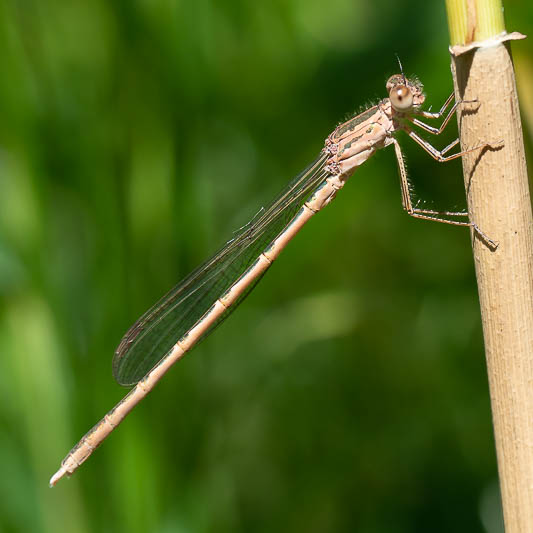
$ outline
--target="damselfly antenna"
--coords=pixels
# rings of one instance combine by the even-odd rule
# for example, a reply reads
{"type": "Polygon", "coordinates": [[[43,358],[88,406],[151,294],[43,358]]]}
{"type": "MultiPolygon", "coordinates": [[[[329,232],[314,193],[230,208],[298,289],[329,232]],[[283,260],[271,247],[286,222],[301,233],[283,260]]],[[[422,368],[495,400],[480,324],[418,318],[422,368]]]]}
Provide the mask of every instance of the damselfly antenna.
{"type": "Polygon", "coordinates": [[[404,84],[405,86],[407,83],[407,82],[403,69],[400,59],[398,54],[397,53],[395,54],[398,62],[401,74],[403,78],[404,84]]]}

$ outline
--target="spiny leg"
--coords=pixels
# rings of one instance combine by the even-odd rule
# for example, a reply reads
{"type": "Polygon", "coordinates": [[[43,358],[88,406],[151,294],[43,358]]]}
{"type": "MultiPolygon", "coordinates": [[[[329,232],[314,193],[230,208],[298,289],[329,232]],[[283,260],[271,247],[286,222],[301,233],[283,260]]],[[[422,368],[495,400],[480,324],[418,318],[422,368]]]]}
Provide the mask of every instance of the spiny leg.
{"type": "MultiPolygon", "coordinates": [[[[454,225],[471,226],[473,225],[469,222],[455,221],[442,218],[438,216],[468,216],[468,214],[463,212],[439,211],[419,209],[413,205],[413,199],[412,199],[408,181],[404,158],[399,142],[394,138],[392,138],[394,145],[400,176],[400,181],[402,197],[402,205],[409,215],[422,218],[422,216],[418,217],[418,215],[424,215],[423,219],[424,218],[429,218],[437,221],[454,225]],[[425,216],[426,215],[436,215],[429,217],[425,216]]],[[[443,150],[443,153],[457,143],[456,142],[443,150]]]]}
{"type": "MultiPolygon", "coordinates": [[[[428,215],[454,216],[464,216],[468,217],[468,213],[464,212],[440,211],[420,209],[413,205],[413,209],[417,212],[416,213],[428,215]]],[[[445,154],[459,143],[459,139],[455,139],[454,141],[447,146],[442,150],[440,152],[441,156],[445,154]]]]}
{"type": "MultiPolygon", "coordinates": [[[[499,246],[483,232],[479,228],[473,221],[459,221],[447,219],[441,217],[448,216],[468,216],[468,213],[456,212],[423,210],[414,207],[409,187],[403,154],[400,145],[396,139],[392,138],[398,163],[403,207],[410,216],[421,219],[428,220],[459,226],[471,227],[493,251],[499,246]]],[[[442,151],[443,153],[459,142],[457,141],[442,151]]],[[[460,153],[457,155],[449,156],[453,159],[464,154],[460,153]]],[[[449,158],[443,158],[444,161],[449,158]]]]}
{"type": "MultiPolygon", "coordinates": [[[[434,112],[420,110],[415,113],[425,118],[430,119],[436,119],[441,117],[444,113],[447,108],[454,98],[454,94],[453,91],[444,103],[441,108],[438,112],[434,112]]],[[[448,113],[453,113],[453,110],[448,113]]],[[[458,104],[456,102],[455,106],[458,104]]]]}
{"type": "MultiPolygon", "coordinates": [[[[456,101],[447,114],[443,122],[438,128],[427,124],[416,118],[411,117],[407,117],[412,123],[430,133],[436,135],[441,134],[448,124],[450,120],[455,113],[459,105],[467,103],[476,103],[477,100],[465,100],[461,101],[456,101]]],[[[415,113],[417,115],[427,119],[436,119],[443,115],[444,112],[454,97],[454,93],[452,93],[446,101],[439,112],[435,113],[420,110],[415,113]]]]}
{"type": "MultiPolygon", "coordinates": [[[[439,135],[445,128],[461,102],[455,102],[447,114],[441,125],[437,128],[427,124],[416,118],[409,117],[409,120],[414,124],[434,135],[439,135]]],[[[454,97],[454,93],[452,93],[443,105],[439,112],[435,113],[432,113],[428,111],[419,111],[415,114],[427,119],[436,119],[442,116],[454,97]]]]}
{"type": "Polygon", "coordinates": [[[474,147],[466,149],[452,155],[444,157],[444,154],[454,146],[458,144],[459,140],[457,139],[444,149],[439,151],[428,142],[423,139],[415,132],[407,127],[403,127],[404,131],[428,153],[436,160],[440,162],[446,162],[463,156],[469,153],[486,148],[497,148],[501,146],[503,142],[493,143],[485,142],[474,147]]]}

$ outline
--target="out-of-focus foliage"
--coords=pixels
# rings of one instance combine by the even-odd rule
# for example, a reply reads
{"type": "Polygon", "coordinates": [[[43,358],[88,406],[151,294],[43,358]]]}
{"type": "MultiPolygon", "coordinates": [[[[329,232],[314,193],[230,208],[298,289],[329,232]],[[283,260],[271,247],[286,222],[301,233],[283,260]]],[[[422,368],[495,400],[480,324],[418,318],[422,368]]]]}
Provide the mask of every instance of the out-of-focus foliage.
{"type": "MultiPolygon", "coordinates": [[[[243,224],[317,154],[327,133],[347,114],[384,95],[384,80],[397,70],[395,53],[399,54],[407,74],[417,73],[425,84],[429,101],[436,110],[452,90],[444,2],[336,0],[214,1],[5,1],[0,4],[0,524],[1,532],[369,532],[500,532],[495,458],[478,306],[468,230],[410,219],[402,212],[394,153],[385,150],[358,171],[333,204],[309,223],[238,311],[205,342],[181,362],[77,474],[50,491],[46,482],[73,443],[126,393],[111,380],[111,354],[129,324],[243,224]]],[[[440,207],[464,207],[460,164],[438,165],[404,138],[411,178],[423,203],[440,207]]],[[[507,29],[533,33],[532,9],[527,2],[508,1],[507,29]]],[[[513,43],[524,97],[531,93],[531,41],[513,43]]],[[[529,154],[531,128],[524,127],[529,154]]],[[[443,147],[454,133],[434,142],[443,147]]]]}

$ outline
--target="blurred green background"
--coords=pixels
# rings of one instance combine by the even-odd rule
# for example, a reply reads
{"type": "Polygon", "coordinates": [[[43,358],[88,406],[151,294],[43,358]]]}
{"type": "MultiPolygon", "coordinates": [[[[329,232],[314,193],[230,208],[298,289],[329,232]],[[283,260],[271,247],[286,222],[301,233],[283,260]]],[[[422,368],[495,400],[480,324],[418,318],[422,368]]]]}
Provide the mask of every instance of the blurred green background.
{"type": "MultiPolygon", "coordinates": [[[[488,391],[469,232],[465,229],[411,219],[402,212],[394,150],[382,151],[355,174],[334,203],[311,221],[233,316],[175,369],[74,476],[49,490],[48,480],[72,445],[126,393],[111,378],[111,357],[124,332],[139,315],[243,225],[318,153],[327,134],[347,115],[384,96],[385,79],[397,71],[395,52],[400,56],[407,74],[417,73],[426,86],[428,102],[437,110],[452,90],[444,2],[338,0],[208,1],[5,1],[0,3],[0,526],[2,532],[421,532],[502,532],[488,391]]],[[[439,165],[402,137],[412,181],[424,205],[448,209],[465,206],[460,163],[439,165]]],[[[512,44],[523,103],[526,148],[531,155],[533,62],[531,39],[512,44]]],[[[506,2],[506,28],[533,34],[533,7],[527,2],[506,2]]],[[[454,135],[455,123],[447,137],[434,142],[443,147],[454,135]]]]}

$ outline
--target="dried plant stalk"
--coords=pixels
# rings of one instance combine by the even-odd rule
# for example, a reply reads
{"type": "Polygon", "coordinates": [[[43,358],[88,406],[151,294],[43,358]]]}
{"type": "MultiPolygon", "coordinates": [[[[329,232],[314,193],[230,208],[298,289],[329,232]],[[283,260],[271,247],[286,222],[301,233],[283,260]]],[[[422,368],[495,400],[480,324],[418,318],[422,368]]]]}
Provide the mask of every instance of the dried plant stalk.
{"type": "Polygon", "coordinates": [[[463,32],[452,33],[453,44],[468,45],[470,41],[480,41],[468,52],[452,54],[452,65],[457,99],[462,100],[479,100],[475,111],[465,105],[458,114],[462,148],[488,142],[504,141],[502,147],[463,157],[463,165],[470,217],[489,237],[500,244],[494,251],[473,234],[473,249],[481,310],[504,518],[507,533],[533,532],[533,221],[517,94],[509,42],[498,42],[495,37],[485,42],[487,31],[473,14],[481,12],[484,2],[467,1],[462,10],[468,21],[462,25],[454,21],[454,13],[449,11],[450,27],[463,28],[463,32]]]}

